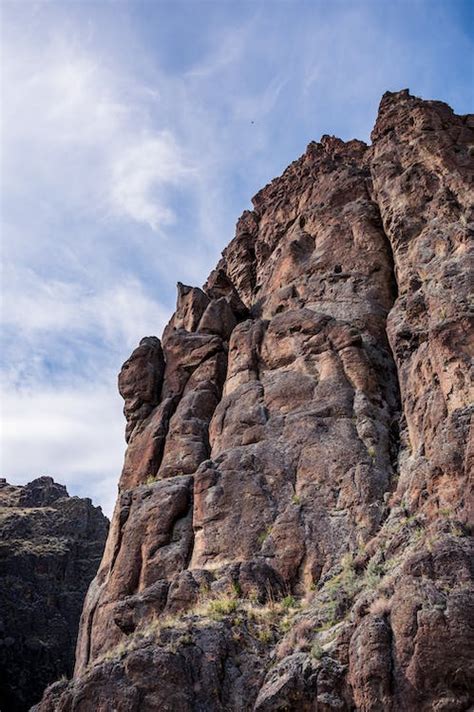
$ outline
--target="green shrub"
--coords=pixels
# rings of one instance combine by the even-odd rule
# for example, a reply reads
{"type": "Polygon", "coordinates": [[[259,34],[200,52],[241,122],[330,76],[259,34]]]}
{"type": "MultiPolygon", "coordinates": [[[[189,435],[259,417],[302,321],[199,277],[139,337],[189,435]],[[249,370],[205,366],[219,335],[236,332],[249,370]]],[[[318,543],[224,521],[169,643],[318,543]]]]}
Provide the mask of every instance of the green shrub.
{"type": "Polygon", "coordinates": [[[288,595],[282,599],[281,602],[282,607],[286,610],[297,607],[298,605],[295,598],[291,595],[288,595]]]}
{"type": "Polygon", "coordinates": [[[221,620],[225,617],[233,613],[237,610],[238,605],[238,601],[233,598],[221,597],[221,598],[213,600],[209,602],[208,611],[210,617],[216,620],[221,620]]]}
{"type": "Polygon", "coordinates": [[[240,584],[237,580],[237,582],[233,581],[235,582],[232,582],[232,588],[233,594],[235,598],[241,598],[242,596],[242,589],[240,584]]]}
{"type": "Polygon", "coordinates": [[[272,527],[270,526],[265,530],[261,531],[259,535],[258,536],[258,541],[260,545],[262,545],[270,535],[272,531],[272,527]]]}
{"type": "Polygon", "coordinates": [[[261,642],[265,644],[266,643],[270,642],[270,641],[273,637],[272,632],[270,628],[266,628],[259,630],[257,636],[260,641],[261,642]]]}
{"type": "Polygon", "coordinates": [[[286,616],[280,621],[279,626],[279,628],[282,633],[284,633],[288,632],[291,628],[293,624],[293,622],[291,618],[286,616]]]}
{"type": "Polygon", "coordinates": [[[318,641],[316,641],[318,640],[314,641],[311,647],[310,654],[314,659],[319,660],[323,657],[324,653],[324,651],[322,647],[318,641]]]}
{"type": "Polygon", "coordinates": [[[366,584],[371,588],[373,588],[377,585],[384,574],[385,570],[383,563],[377,563],[373,560],[371,560],[368,565],[366,570],[365,579],[366,584]]]}

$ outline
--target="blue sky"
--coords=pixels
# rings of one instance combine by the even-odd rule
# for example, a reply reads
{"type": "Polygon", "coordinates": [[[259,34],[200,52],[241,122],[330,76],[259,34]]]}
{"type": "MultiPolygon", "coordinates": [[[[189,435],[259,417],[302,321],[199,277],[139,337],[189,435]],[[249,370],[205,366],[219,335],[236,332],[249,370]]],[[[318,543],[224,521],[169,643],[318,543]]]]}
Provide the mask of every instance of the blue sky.
{"type": "Polygon", "coordinates": [[[200,285],[233,235],[234,224],[254,193],[302,153],[309,142],[325,133],[368,140],[382,92],[408,87],[418,96],[445,100],[460,114],[473,110],[473,3],[454,0],[293,1],[130,0],[38,2],[2,2],[2,234],[2,354],[1,358],[2,432],[1,474],[15,483],[48,473],[67,485],[71,494],[89,495],[110,514],[124,452],[122,403],[116,391],[116,376],[121,364],[143,335],[160,334],[174,307],[176,281],[200,285]]]}

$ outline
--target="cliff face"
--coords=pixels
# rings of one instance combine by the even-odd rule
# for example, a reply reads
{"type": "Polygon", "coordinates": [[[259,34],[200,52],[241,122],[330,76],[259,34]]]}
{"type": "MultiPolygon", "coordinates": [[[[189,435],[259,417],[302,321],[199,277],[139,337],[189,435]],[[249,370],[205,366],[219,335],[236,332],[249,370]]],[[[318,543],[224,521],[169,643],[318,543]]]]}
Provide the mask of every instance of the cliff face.
{"type": "Polygon", "coordinates": [[[41,477],[24,486],[11,486],[4,479],[0,479],[0,707],[3,712],[22,712],[40,699],[46,686],[63,675],[71,675],[74,663],[74,652],[82,607],[87,589],[97,571],[103,552],[108,529],[108,521],[99,508],[93,507],[89,499],[69,498],[65,487],[56,483],[49,477],[41,477]]]}
{"type": "Polygon", "coordinates": [[[39,710],[195,711],[350,710],[468,710],[473,644],[472,550],[468,526],[469,480],[469,355],[473,340],[469,319],[469,238],[473,224],[472,200],[474,117],[456,115],[442,102],[423,101],[404,91],[383,97],[370,145],[325,136],[252,199],[254,207],[240,218],[234,238],[202,290],[178,285],[177,308],[161,339],[146,337],[123,367],[118,384],[125,401],[128,447],[114,516],[104,558],[86,599],[79,636],[74,681],[50,687],[39,710]]]}

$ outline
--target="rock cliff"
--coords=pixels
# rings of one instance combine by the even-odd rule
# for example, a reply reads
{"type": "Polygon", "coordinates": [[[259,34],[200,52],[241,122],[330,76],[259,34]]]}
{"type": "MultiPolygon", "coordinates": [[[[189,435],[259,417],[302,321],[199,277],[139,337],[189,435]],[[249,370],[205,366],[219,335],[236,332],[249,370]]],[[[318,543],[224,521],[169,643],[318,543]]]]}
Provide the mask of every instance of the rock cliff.
{"type": "Polygon", "coordinates": [[[145,337],[121,370],[118,387],[125,400],[127,450],[117,503],[102,565],[87,595],[78,642],[74,680],[50,687],[38,710],[119,712],[308,711],[467,711],[473,703],[472,684],[474,605],[469,511],[472,464],[469,429],[472,406],[469,371],[473,343],[469,287],[473,184],[474,116],[456,116],[445,103],[421,100],[404,91],[383,96],[370,145],[325,136],[254,197],[253,208],[239,218],[235,236],[202,289],[178,285],[177,308],[161,339],[145,337]]]}
{"type": "Polygon", "coordinates": [[[24,486],[13,486],[0,478],[0,709],[4,712],[23,712],[40,700],[46,686],[60,677],[71,675],[74,664],[74,652],[82,607],[88,586],[96,573],[102,556],[108,529],[108,521],[99,508],[93,507],[90,500],[69,496],[65,487],[56,483],[49,477],[41,477],[24,486]]]}

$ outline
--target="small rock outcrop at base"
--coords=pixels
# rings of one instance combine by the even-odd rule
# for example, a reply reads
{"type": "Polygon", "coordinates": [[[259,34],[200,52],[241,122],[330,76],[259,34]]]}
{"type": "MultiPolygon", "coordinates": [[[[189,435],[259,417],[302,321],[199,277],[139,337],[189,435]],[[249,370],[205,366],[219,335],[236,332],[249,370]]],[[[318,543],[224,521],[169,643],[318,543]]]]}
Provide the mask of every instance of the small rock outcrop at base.
{"type": "Polygon", "coordinates": [[[118,382],[125,401],[128,446],[105,555],[85,602],[78,641],[74,679],[49,687],[36,712],[353,712],[467,712],[473,705],[474,620],[472,522],[472,441],[469,437],[473,398],[470,370],[473,348],[471,275],[473,230],[474,116],[458,116],[443,102],[422,100],[404,91],[383,95],[370,146],[325,135],[252,199],[254,208],[240,217],[235,235],[202,289],[178,284],[177,308],[161,339],[145,337],[125,365],[118,382]]]}
{"type": "Polygon", "coordinates": [[[0,478],[0,709],[4,712],[24,712],[40,700],[46,686],[62,677],[71,677],[74,664],[74,652],[82,607],[88,587],[97,571],[103,552],[108,530],[108,521],[99,507],[94,507],[89,499],[69,496],[65,487],[44,476],[36,479],[24,486],[9,485],[4,478],[0,478]]]}

